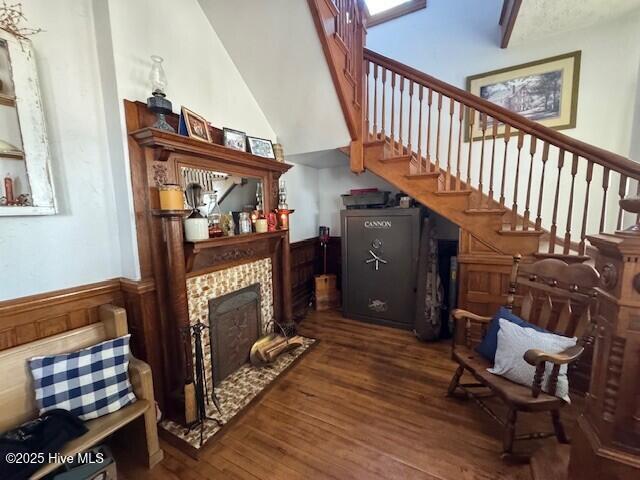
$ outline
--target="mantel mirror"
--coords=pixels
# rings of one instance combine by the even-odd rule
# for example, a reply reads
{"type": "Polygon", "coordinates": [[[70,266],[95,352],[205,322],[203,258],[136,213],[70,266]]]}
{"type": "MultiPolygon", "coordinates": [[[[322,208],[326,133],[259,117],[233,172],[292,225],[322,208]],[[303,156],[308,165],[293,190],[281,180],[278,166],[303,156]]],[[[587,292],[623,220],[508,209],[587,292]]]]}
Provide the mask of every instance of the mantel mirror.
{"type": "Polygon", "coordinates": [[[249,176],[241,174],[187,165],[181,165],[179,178],[183,191],[187,192],[185,196],[185,209],[191,209],[188,190],[189,184],[196,184],[201,187],[199,205],[198,210],[203,217],[209,218],[218,206],[220,215],[229,215],[233,218],[237,232],[240,212],[246,212],[250,214],[257,211],[264,211],[263,179],[259,177],[249,176]]]}
{"type": "Polygon", "coordinates": [[[3,181],[0,185],[0,216],[48,215],[56,213],[56,209],[50,171],[50,157],[33,48],[29,40],[17,38],[12,34],[0,28],[0,177],[3,181]]]}

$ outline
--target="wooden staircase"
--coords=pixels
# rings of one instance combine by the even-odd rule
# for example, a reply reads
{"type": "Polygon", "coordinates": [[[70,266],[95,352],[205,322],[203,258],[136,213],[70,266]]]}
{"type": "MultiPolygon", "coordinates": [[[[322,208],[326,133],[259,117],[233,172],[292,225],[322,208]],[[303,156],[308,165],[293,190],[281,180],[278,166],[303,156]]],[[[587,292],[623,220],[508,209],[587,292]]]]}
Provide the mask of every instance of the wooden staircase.
{"type": "Polygon", "coordinates": [[[586,241],[587,235],[618,229],[635,222],[635,218],[625,218],[617,204],[631,190],[637,191],[640,177],[640,165],[628,159],[574,139],[377,53],[363,49],[365,79],[363,166],[436,212],[460,226],[463,231],[489,246],[495,254],[546,257],[558,257],[571,262],[589,260],[590,248],[586,241]]]}
{"type": "Polygon", "coordinates": [[[504,301],[513,254],[521,253],[526,261],[542,257],[557,257],[569,262],[591,261],[593,250],[587,240],[588,235],[617,231],[636,222],[636,217],[622,211],[618,204],[621,198],[639,191],[640,165],[626,158],[565,135],[415,69],[365,48],[366,22],[360,15],[364,10],[361,0],[308,0],[352,137],[348,151],[353,172],[369,170],[460,227],[459,268],[459,306],[480,313],[492,314],[504,301]]]}

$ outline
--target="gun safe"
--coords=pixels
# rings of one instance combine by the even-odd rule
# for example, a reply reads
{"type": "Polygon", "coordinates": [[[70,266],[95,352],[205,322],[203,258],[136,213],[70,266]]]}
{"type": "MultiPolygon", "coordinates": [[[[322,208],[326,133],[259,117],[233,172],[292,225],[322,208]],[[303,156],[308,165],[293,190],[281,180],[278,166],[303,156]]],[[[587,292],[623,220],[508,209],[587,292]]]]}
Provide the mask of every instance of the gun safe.
{"type": "Polygon", "coordinates": [[[416,300],[416,282],[421,222],[421,208],[390,208],[388,209],[358,209],[341,211],[342,241],[343,262],[342,267],[343,315],[346,317],[410,330],[414,328],[416,300]]]}

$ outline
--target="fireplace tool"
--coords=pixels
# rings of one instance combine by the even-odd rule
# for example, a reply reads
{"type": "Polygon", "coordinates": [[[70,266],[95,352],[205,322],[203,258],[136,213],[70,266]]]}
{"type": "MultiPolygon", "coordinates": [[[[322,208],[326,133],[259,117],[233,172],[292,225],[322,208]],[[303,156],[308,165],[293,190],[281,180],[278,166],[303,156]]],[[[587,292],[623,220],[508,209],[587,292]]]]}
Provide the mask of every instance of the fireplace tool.
{"type": "MultiPolygon", "coordinates": [[[[190,334],[193,338],[195,349],[195,391],[197,411],[197,420],[189,425],[189,432],[196,426],[200,426],[200,444],[202,447],[203,439],[204,423],[208,420],[214,421],[221,427],[224,423],[217,418],[211,417],[206,414],[206,407],[209,403],[209,395],[206,374],[204,370],[204,357],[202,347],[202,332],[210,327],[201,322],[199,322],[186,328],[184,334],[190,334]]],[[[220,404],[215,392],[215,386],[212,384],[211,398],[218,412],[222,415],[220,404]]]]}

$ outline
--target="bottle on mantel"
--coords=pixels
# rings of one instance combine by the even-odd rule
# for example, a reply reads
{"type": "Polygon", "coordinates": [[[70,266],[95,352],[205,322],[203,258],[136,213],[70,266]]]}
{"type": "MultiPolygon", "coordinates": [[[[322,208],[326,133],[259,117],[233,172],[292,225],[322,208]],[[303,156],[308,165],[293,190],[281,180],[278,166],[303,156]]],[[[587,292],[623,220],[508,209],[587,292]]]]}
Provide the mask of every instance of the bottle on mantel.
{"type": "Polygon", "coordinates": [[[209,227],[209,238],[214,238],[223,236],[224,234],[220,224],[222,215],[220,207],[217,200],[217,192],[211,193],[211,201],[208,215],[209,227]]]}

